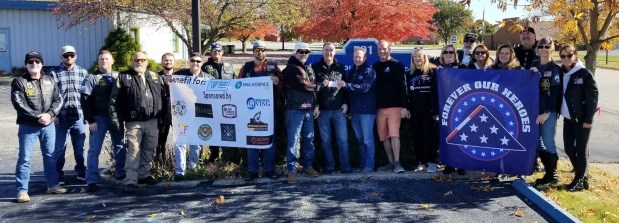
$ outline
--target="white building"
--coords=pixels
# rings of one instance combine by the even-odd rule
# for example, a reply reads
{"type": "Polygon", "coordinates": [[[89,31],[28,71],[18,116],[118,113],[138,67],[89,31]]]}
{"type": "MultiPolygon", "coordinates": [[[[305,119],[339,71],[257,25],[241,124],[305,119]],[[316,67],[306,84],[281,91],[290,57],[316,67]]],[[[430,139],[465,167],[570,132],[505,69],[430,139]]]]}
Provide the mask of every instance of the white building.
{"type": "MultiPolygon", "coordinates": [[[[54,66],[60,64],[60,48],[65,45],[71,45],[75,47],[78,55],[77,65],[87,68],[94,64],[97,58],[98,52],[103,45],[106,37],[115,27],[120,25],[116,18],[123,18],[129,14],[122,13],[114,19],[103,19],[88,27],[83,24],[67,29],[60,27],[56,17],[52,15],[51,9],[54,8],[55,2],[47,1],[14,1],[0,0],[0,70],[10,71],[13,67],[24,67],[24,55],[31,51],[41,51],[46,66],[54,66]]],[[[123,24],[122,27],[127,27],[128,31],[139,41],[142,51],[146,52],[149,58],[159,62],[163,53],[169,52],[175,54],[176,59],[187,59],[188,51],[186,47],[166,25],[160,18],[152,18],[146,23],[137,19],[129,24],[123,24]]]]}

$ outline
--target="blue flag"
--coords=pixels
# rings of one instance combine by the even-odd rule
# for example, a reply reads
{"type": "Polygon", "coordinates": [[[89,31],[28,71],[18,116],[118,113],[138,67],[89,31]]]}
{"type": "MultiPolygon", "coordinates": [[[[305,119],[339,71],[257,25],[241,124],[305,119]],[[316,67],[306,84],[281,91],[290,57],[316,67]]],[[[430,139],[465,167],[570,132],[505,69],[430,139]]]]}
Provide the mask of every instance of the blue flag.
{"type": "Polygon", "coordinates": [[[533,171],[533,164],[539,139],[538,126],[535,121],[539,113],[539,76],[531,71],[513,70],[438,69],[437,75],[439,102],[439,125],[440,135],[439,152],[441,162],[446,165],[463,169],[523,175],[531,175],[533,171]]]}

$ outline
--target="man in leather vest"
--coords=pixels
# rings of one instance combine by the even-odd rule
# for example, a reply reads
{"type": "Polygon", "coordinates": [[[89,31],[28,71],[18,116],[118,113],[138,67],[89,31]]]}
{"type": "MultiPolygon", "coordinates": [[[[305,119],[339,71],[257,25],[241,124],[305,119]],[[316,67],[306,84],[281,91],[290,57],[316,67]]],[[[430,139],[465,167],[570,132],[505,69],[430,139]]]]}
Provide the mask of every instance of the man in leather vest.
{"type": "Polygon", "coordinates": [[[55,118],[60,112],[63,102],[53,78],[47,75],[43,75],[41,71],[43,64],[43,60],[41,54],[33,51],[25,55],[25,62],[28,73],[14,79],[11,85],[11,101],[17,113],[17,120],[16,122],[19,126],[18,134],[19,142],[19,152],[15,174],[16,178],[17,200],[20,203],[31,201],[28,192],[28,185],[30,177],[30,162],[37,138],[39,139],[43,161],[43,166],[48,188],[47,193],[60,194],[68,192],[65,188],[60,187],[58,179],[58,174],[55,169],[55,161],[52,156],[55,145],[55,128],[52,124],[55,118]]]}
{"type": "MultiPolygon", "coordinates": [[[[168,112],[160,119],[159,128],[158,144],[156,150],[155,161],[162,163],[166,159],[165,155],[166,153],[166,146],[169,133],[172,123],[172,114],[168,112]]],[[[174,72],[174,64],[175,58],[172,53],[164,53],[161,58],[161,64],[163,68],[158,73],[164,83],[164,87],[165,95],[163,101],[166,102],[170,102],[170,94],[169,85],[172,80],[172,76],[174,72]]]]}

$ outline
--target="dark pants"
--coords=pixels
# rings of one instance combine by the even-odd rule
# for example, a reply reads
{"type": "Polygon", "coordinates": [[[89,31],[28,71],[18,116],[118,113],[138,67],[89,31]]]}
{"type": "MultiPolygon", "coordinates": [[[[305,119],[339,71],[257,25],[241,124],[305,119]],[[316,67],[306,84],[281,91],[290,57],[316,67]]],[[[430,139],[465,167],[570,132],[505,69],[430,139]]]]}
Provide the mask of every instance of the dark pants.
{"type": "Polygon", "coordinates": [[[436,163],[438,156],[438,149],[437,145],[438,139],[438,133],[437,122],[432,115],[428,114],[411,114],[411,131],[413,135],[414,154],[415,154],[417,160],[422,164],[426,164],[429,162],[436,163]]]}
{"type": "Polygon", "coordinates": [[[563,136],[565,151],[569,158],[574,168],[575,172],[575,179],[580,179],[584,178],[587,174],[588,161],[589,152],[587,148],[587,144],[590,136],[591,128],[583,128],[583,122],[575,122],[571,120],[565,119],[564,120],[563,136]]]}
{"type": "Polygon", "coordinates": [[[165,159],[166,145],[169,132],[169,131],[171,127],[170,125],[166,125],[159,128],[158,137],[158,142],[155,155],[155,161],[163,162],[165,159]]]}

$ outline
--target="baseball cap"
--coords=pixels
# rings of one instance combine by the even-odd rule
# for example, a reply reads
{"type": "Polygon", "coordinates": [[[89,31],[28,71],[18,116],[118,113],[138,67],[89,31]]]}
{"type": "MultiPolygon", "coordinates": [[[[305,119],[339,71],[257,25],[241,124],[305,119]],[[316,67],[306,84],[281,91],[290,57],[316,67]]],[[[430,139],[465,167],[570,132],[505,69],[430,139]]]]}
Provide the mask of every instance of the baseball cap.
{"type": "Polygon", "coordinates": [[[223,46],[219,43],[213,43],[211,46],[211,51],[220,50],[224,51],[223,50],[223,46]]]}
{"type": "Polygon", "coordinates": [[[26,63],[31,59],[37,59],[41,61],[41,63],[43,63],[43,59],[41,54],[40,53],[35,51],[32,51],[30,52],[25,55],[25,59],[24,64],[28,64],[26,63]]]}
{"type": "Polygon", "coordinates": [[[476,42],[476,38],[475,34],[471,33],[467,33],[464,37],[464,40],[475,40],[476,42]]]}
{"type": "Polygon", "coordinates": [[[266,49],[266,44],[262,41],[258,40],[254,42],[253,45],[253,50],[254,50],[258,48],[262,48],[266,49]]]}
{"type": "Polygon", "coordinates": [[[67,45],[65,46],[63,46],[61,50],[61,54],[70,53],[76,53],[75,48],[73,46],[67,45]]]}
{"type": "Polygon", "coordinates": [[[293,53],[294,54],[298,52],[299,50],[303,50],[312,51],[309,49],[309,45],[303,42],[298,42],[300,43],[296,43],[295,46],[293,53]]]}
{"type": "Polygon", "coordinates": [[[528,31],[530,33],[535,34],[535,29],[533,27],[529,27],[527,28],[523,28],[523,31],[522,29],[521,33],[525,31],[528,31]]]}

